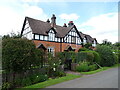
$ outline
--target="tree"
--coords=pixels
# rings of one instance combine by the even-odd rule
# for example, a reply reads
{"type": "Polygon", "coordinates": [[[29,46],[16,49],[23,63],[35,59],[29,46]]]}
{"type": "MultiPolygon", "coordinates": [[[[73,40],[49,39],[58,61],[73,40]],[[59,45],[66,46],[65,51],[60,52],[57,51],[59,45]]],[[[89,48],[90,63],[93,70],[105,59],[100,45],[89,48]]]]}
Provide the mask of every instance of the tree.
{"type": "Polygon", "coordinates": [[[40,64],[40,60],[43,58],[39,56],[40,52],[41,51],[36,50],[36,48],[33,42],[29,40],[20,38],[5,38],[7,39],[3,39],[2,44],[3,48],[2,46],[2,65],[4,70],[9,73],[10,72],[15,72],[13,73],[25,71],[35,66],[39,66],[40,64]]]}
{"type": "Polygon", "coordinates": [[[101,66],[111,66],[115,64],[115,59],[114,54],[109,46],[105,45],[98,45],[96,48],[96,50],[99,54],[101,58],[100,63],[101,66]]]}

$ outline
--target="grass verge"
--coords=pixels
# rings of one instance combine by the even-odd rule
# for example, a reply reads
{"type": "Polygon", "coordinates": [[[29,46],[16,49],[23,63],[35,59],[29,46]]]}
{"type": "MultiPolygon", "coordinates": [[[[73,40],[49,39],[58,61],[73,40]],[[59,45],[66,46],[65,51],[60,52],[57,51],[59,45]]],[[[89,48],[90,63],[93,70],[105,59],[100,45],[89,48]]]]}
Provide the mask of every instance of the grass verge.
{"type": "Polygon", "coordinates": [[[87,74],[92,74],[106,70],[112,68],[120,66],[120,64],[116,64],[110,67],[103,67],[99,69],[93,71],[85,72],[79,72],[82,74],[89,75],[87,74]]]}
{"type": "Polygon", "coordinates": [[[37,90],[39,88],[44,88],[48,86],[54,85],[62,82],[70,80],[81,77],[80,75],[67,74],[66,76],[54,79],[50,79],[44,82],[39,83],[29,86],[28,86],[21,88],[15,89],[18,90],[23,90],[27,88],[29,89],[30,88],[34,88],[31,90],[37,90]]]}

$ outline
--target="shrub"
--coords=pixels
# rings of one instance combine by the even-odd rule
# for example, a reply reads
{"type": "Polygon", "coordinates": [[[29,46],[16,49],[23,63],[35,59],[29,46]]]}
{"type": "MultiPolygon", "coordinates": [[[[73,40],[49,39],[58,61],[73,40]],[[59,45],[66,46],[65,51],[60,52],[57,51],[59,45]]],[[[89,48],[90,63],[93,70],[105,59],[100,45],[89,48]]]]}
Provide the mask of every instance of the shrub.
{"type": "Polygon", "coordinates": [[[15,79],[15,86],[19,87],[20,85],[21,87],[22,79],[20,77],[19,79],[15,79]]]}
{"type": "Polygon", "coordinates": [[[33,81],[33,83],[36,83],[46,81],[48,79],[47,75],[38,75],[38,77],[37,75],[33,81]]]}
{"type": "Polygon", "coordinates": [[[78,67],[77,65],[76,70],[79,72],[87,72],[89,69],[88,63],[84,62],[82,62],[78,67]]]}
{"type": "Polygon", "coordinates": [[[84,47],[82,49],[81,47],[78,51],[78,52],[83,51],[88,51],[90,50],[84,47]]]}
{"type": "Polygon", "coordinates": [[[86,52],[89,55],[89,53],[92,53],[92,57],[89,56],[87,57],[88,58],[89,62],[94,63],[95,62],[99,64],[100,63],[100,56],[99,53],[95,51],[83,51],[86,52]],[[89,57],[89,58],[88,57],[89,57]]]}
{"type": "Polygon", "coordinates": [[[63,71],[57,71],[55,72],[54,73],[54,77],[59,77],[66,76],[66,73],[63,71]]]}
{"type": "Polygon", "coordinates": [[[48,78],[48,76],[43,74],[35,73],[37,74],[34,74],[30,76],[29,76],[32,83],[34,84],[40,82],[46,81],[48,78]]]}
{"type": "Polygon", "coordinates": [[[12,86],[13,85],[9,82],[6,82],[2,84],[2,90],[9,90],[12,86]]]}
{"type": "Polygon", "coordinates": [[[25,77],[27,78],[22,79],[22,81],[21,85],[23,86],[27,86],[32,84],[32,83],[29,77],[25,77]]]}
{"type": "Polygon", "coordinates": [[[92,52],[86,51],[80,51],[82,52],[78,52],[77,58],[77,62],[84,61],[93,62],[94,58],[94,54],[92,52]]]}
{"type": "Polygon", "coordinates": [[[91,65],[89,67],[89,71],[92,71],[97,69],[98,68],[96,64],[91,65]]]}
{"type": "Polygon", "coordinates": [[[118,55],[114,54],[115,65],[116,64],[118,64],[119,63],[119,59],[118,55]]]}
{"type": "Polygon", "coordinates": [[[100,63],[101,66],[111,66],[115,64],[115,61],[114,54],[109,46],[103,45],[98,45],[96,48],[96,50],[99,54],[101,58],[100,63]]]}
{"type": "Polygon", "coordinates": [[[86,48],[88,48],[93,45],[91,43],[87,43],[83,46],[86,48]]]}

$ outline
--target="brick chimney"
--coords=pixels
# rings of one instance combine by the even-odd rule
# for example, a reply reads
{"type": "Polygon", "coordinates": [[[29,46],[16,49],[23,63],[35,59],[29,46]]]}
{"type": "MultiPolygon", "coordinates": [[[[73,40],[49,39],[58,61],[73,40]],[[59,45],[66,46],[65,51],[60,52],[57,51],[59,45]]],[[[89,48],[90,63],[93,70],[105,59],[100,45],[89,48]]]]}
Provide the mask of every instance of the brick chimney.
{"type": "Polygon", "coordinates": [[[56,25],[56,17],[53,13],[53,16],[51,18],[51,26],[54,28],[56,25]]]}
{"type": "Polygon", "coordinates": [[[74,25],[73,21],[69,21],[68,25],[69,27],[73,25],[74,25]]]}
{"type": "Polygon", "coordinates": [[[63,27],[67,27],[66,23],[64,23],[63,27]]]}
{"type": "Polygon", "coordinates": [[[50,23],[50,20],[48,18],[46,22],[50,23]]]}

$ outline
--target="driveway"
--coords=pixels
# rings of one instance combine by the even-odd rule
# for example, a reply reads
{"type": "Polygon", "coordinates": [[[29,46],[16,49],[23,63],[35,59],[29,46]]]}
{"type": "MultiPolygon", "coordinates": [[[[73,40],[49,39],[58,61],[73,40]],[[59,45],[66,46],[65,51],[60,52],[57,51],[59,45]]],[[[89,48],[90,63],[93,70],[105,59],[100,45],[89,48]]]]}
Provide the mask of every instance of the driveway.
{"type": "Polygon", "coordinates": [[[48,88],[118,88],[118,68],[112,68],[101,72],[99,72],[95,74],[89,75],[85,75],[80,78],[79,78],[72,80],[68,81],[58,84],[47,87],[48,88]]]}

